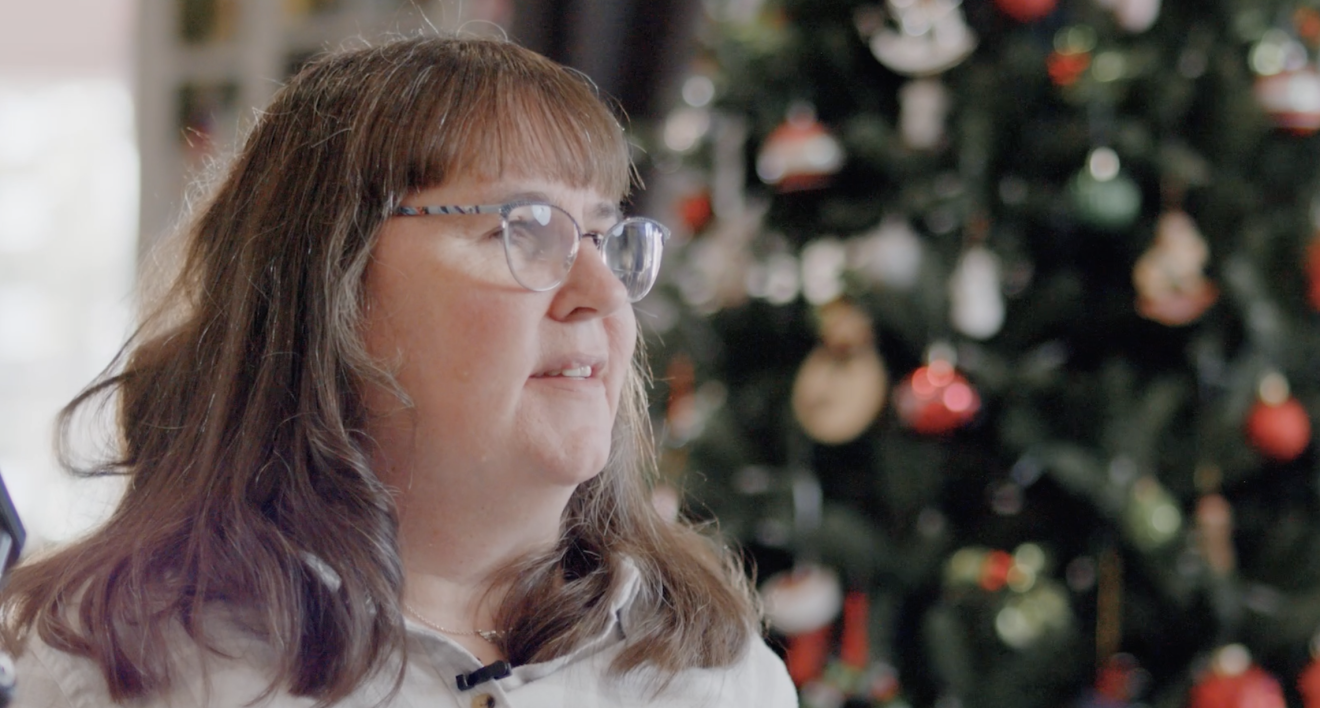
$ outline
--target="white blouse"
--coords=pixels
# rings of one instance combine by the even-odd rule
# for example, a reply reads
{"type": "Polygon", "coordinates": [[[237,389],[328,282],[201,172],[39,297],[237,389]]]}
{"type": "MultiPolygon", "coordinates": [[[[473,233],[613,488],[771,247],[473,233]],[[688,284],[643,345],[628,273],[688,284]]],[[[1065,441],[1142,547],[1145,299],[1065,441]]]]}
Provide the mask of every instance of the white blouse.
{"type": "MultiPolygon", "coordinates": [[[[399,692],[386,705],[395,708],[608,708],[630,706],[735,708],[790,708],[798,705],[795,690],[781,660],[758,638],[735,666],[716,669],[690,669],[679,674],[656,696],[644,669],[619,680],[609,675],[608,665],[624,646],[630,608],[641,584],[636,569],[626,565],[624,580],[612,603],[614,620],[604,633],[567,655],[545,662],[514,667],[509,675],[459,690],[457,678],[483,668],[474,655],[448,638],[409,620],[407,624],[407,666],[399,692]]],[[[291,695],[281,690],[253,703],[269,686],[277,656],[270,645],[229,622],[209,622],[206,629],[225,655],[204,651],[184,636],[180,642],[174,686],[166,693],[130,703],[136,708],[183,708],[259,706],[270,708],[310,708],[316,699],[291,695]]],[[[18,684],[12,708],[99,708],[112,705],[103,676],[92,661],[53,649],[34,637],[17,663],[18,684]]],[[[381,705],[393,684],[397,662],[369,680],[340,705],[354,708],[381,705]]]]}

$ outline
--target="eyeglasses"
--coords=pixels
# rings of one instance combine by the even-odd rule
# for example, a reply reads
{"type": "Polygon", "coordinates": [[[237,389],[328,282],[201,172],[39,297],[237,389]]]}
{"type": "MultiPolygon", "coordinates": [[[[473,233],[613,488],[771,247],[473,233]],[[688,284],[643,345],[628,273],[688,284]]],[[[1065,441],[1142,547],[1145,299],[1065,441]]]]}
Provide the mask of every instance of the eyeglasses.
{"type": "Polygon", "coordinates": [[[624,219],[603,232],[584,232],[572,216],[556,205],[534,202],[515,202],[501,205],[396,207],[394,214],[400,216],[415,216],[449,214],[500,214],[502,221],[502,238],[507,262],[516,281],[529,290],[540,292],[552,290],[565,281],[575,261],[582,237],[590,237],[605,263],[624,285],[630,302],[638,302],[652,287],[658,274],[663,247],[670,233],[665,226],[649,218],[635,217],[624,219]]]}

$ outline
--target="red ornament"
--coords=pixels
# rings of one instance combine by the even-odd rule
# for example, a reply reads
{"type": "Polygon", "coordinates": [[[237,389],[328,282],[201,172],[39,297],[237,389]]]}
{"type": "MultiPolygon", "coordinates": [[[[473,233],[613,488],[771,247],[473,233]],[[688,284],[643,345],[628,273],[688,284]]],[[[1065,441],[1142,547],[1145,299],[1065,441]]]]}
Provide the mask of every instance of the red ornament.
{"type": "Polygon", "coordinates": [[[1132,655],[1119,653],[1108,658],[1098,671],[1095,685],[1096,705],[1126,706],[1136,698],[1137,689],[1140,681],[1137,677],[1140,667],[1132,655]]]}
{"type": "Polygon", "coordinates": [[[1219,650],[1212,667],[1203,678],[1193,686],[1189,697],[1188,708],[1285,708],[1286,704],[1280,685],[1274,677],[1253,663],[1244,647],[1233,645],[1219,650]]]}
{"type": "Polygon", "coordinates": [[[988,592],[996,592],[1007,585],[1009,576],[1014,566],[1014,557],[1004,550],[994,550],[987,554],[979,581],[980,586],[988,592]]]}
{"type": "Polygon", "coordinates": [[[1090,54],[1086,52],[1066,52],[1056,51],[1051,53],[1047,59],[1047,70],[1051,79],[1057,86],[1064,87],[1074,84],[1090,66],[1091,60],[1090,54]]]}
{"type": "Polygon", "coordinates": [[[1299,37],[1313,47],[1320,46],[1320,11],[1310,8],[1299,8],[1294,12],[1293,21],[1299,37]]]}
{"type": "Polygon", "coordinates": [[[688,195],[680,200],[677,209],[681,221],[690,233],[699,233],[709,224],[713,213],[710,192],[703,190],[697,193],[688,195]]]}
{"type": "Polygon", "coordinates": [[[936,435],[949,433],[965,425],[973,419],[980,407],[980,397],[964,377],[947,360],[935,359],[929,364],[919,368],[905,378],[897,388],[895,396],[896,406],[900,419],[905,426],[919,433],[936,435]]]}
{"type": "Polygon", "coordinates": [[[795,635],[789,638],[785,657],[786,668],[794,684],[800,687],[820,677],[823,673],[829,654],[832,626],[827,625],[812,631],[795,635]]]}
{"type": "Polygon", "coordinates": [[[997,7],[1003,12],[1019,22],[1028,23],[1042,18],[1052,13],[1057,4],[1057,0],[996,0],[997,7]]]}
{"type": "Polygon", "coordinates": [[[1320,310],[1320,233],[1318,233],[1308,246],[1306,254],[1306,270],[1309,284],[1308,299],[1313,309],[1320,310]]]}
{"type": "Polygon", "coordinates": [[[870,651],[867,627],[869,611],[869,598],[864,592],[852,591],[845,596],[843,607],[843,626],[840,645],[840,661],[847,666],[859,670],[865,670],[870,662],[870,651]]]}
{"type": "Polygon", "coordinates": [[[1253,405],[1247,419],[1246,428],[1248,439],[1261,453],[1278,462],[1288,462],[1299,456],[1310,443],[1311,425],[1306,410],[1289,392],[1287,381],[1279,373],[1272,373],[1261,379],[1259,400],[1253,405]]]}
{"type": "Polygon", "coordinates": [[[1254,405],[1248,419],[1248,434],[1251,442],[1260,452],[1277,461],[1284,462],[1291,461],[1300,455],[1310,442],[1311,426],[1305,410],[1295,398],[1290,398],[1277,406],[1258,401],[1254,405]]]}
{"type": "Polygon", "coordinates": [[[1298,679],[1298,688],[1303,698],[1304,708],[1320,708],[1320,659],[1313,659],[1298,679]]]}

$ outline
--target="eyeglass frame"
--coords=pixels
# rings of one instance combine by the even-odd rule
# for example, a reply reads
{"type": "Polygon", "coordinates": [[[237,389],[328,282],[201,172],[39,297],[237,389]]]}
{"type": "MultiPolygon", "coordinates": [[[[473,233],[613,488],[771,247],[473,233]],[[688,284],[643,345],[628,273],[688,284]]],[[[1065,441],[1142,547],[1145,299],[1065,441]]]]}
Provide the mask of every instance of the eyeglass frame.
{"type": "MultiPolygon", "coordinates": [[[[671,235],[670,229],[662,223],[648,217],[626,217],[602,231],[585,231],[573,216],[564,209],[548,202],[533,200],[521,200],[500,204],[473,205],[469,206],[455,205],[397,206],[391,213],[395,216],[465,215],[498,214],[501,218],[501,240],[510,272],[518,283],[527,290],[535,292],[549,292],[563,285],[576,262],[581,240],[589,237],[598,250],[603,263],[605,259],[604,243],[611,237],[607,234],[627,224],[637,222],[648,222],[658,228],[661,234],[660,253],[662,258],[664,247],[671,235]],[[527,206],[544,206],[558,211],[565,215],[578,234],[573,243],[568,268],[560,279],[552,285],[542,288],[533,288],[522,282],[514,268],[510,250],[508,217],[513,209],[527,206]]],[[[654,278],[648,288],[635,298],[629,296],[630,302],[639,302],[655,285],[654,278]]],[[[658,257],[656,268],[658,277],[659,261],[658,257]]]]}

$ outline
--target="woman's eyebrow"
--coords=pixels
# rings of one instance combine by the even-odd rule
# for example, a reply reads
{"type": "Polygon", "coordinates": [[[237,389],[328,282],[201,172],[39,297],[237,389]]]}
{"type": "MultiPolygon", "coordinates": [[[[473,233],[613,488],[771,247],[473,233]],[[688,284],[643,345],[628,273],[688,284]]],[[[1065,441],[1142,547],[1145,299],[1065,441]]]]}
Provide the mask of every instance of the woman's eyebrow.
{"type": "Polygon", "coordinates": [[[550,204],[554,204],[547,195],[541,192],[531,191],[516,193],[504,196],[498,202],[508,204],[513,204],[535,202],[550,204]]]}

